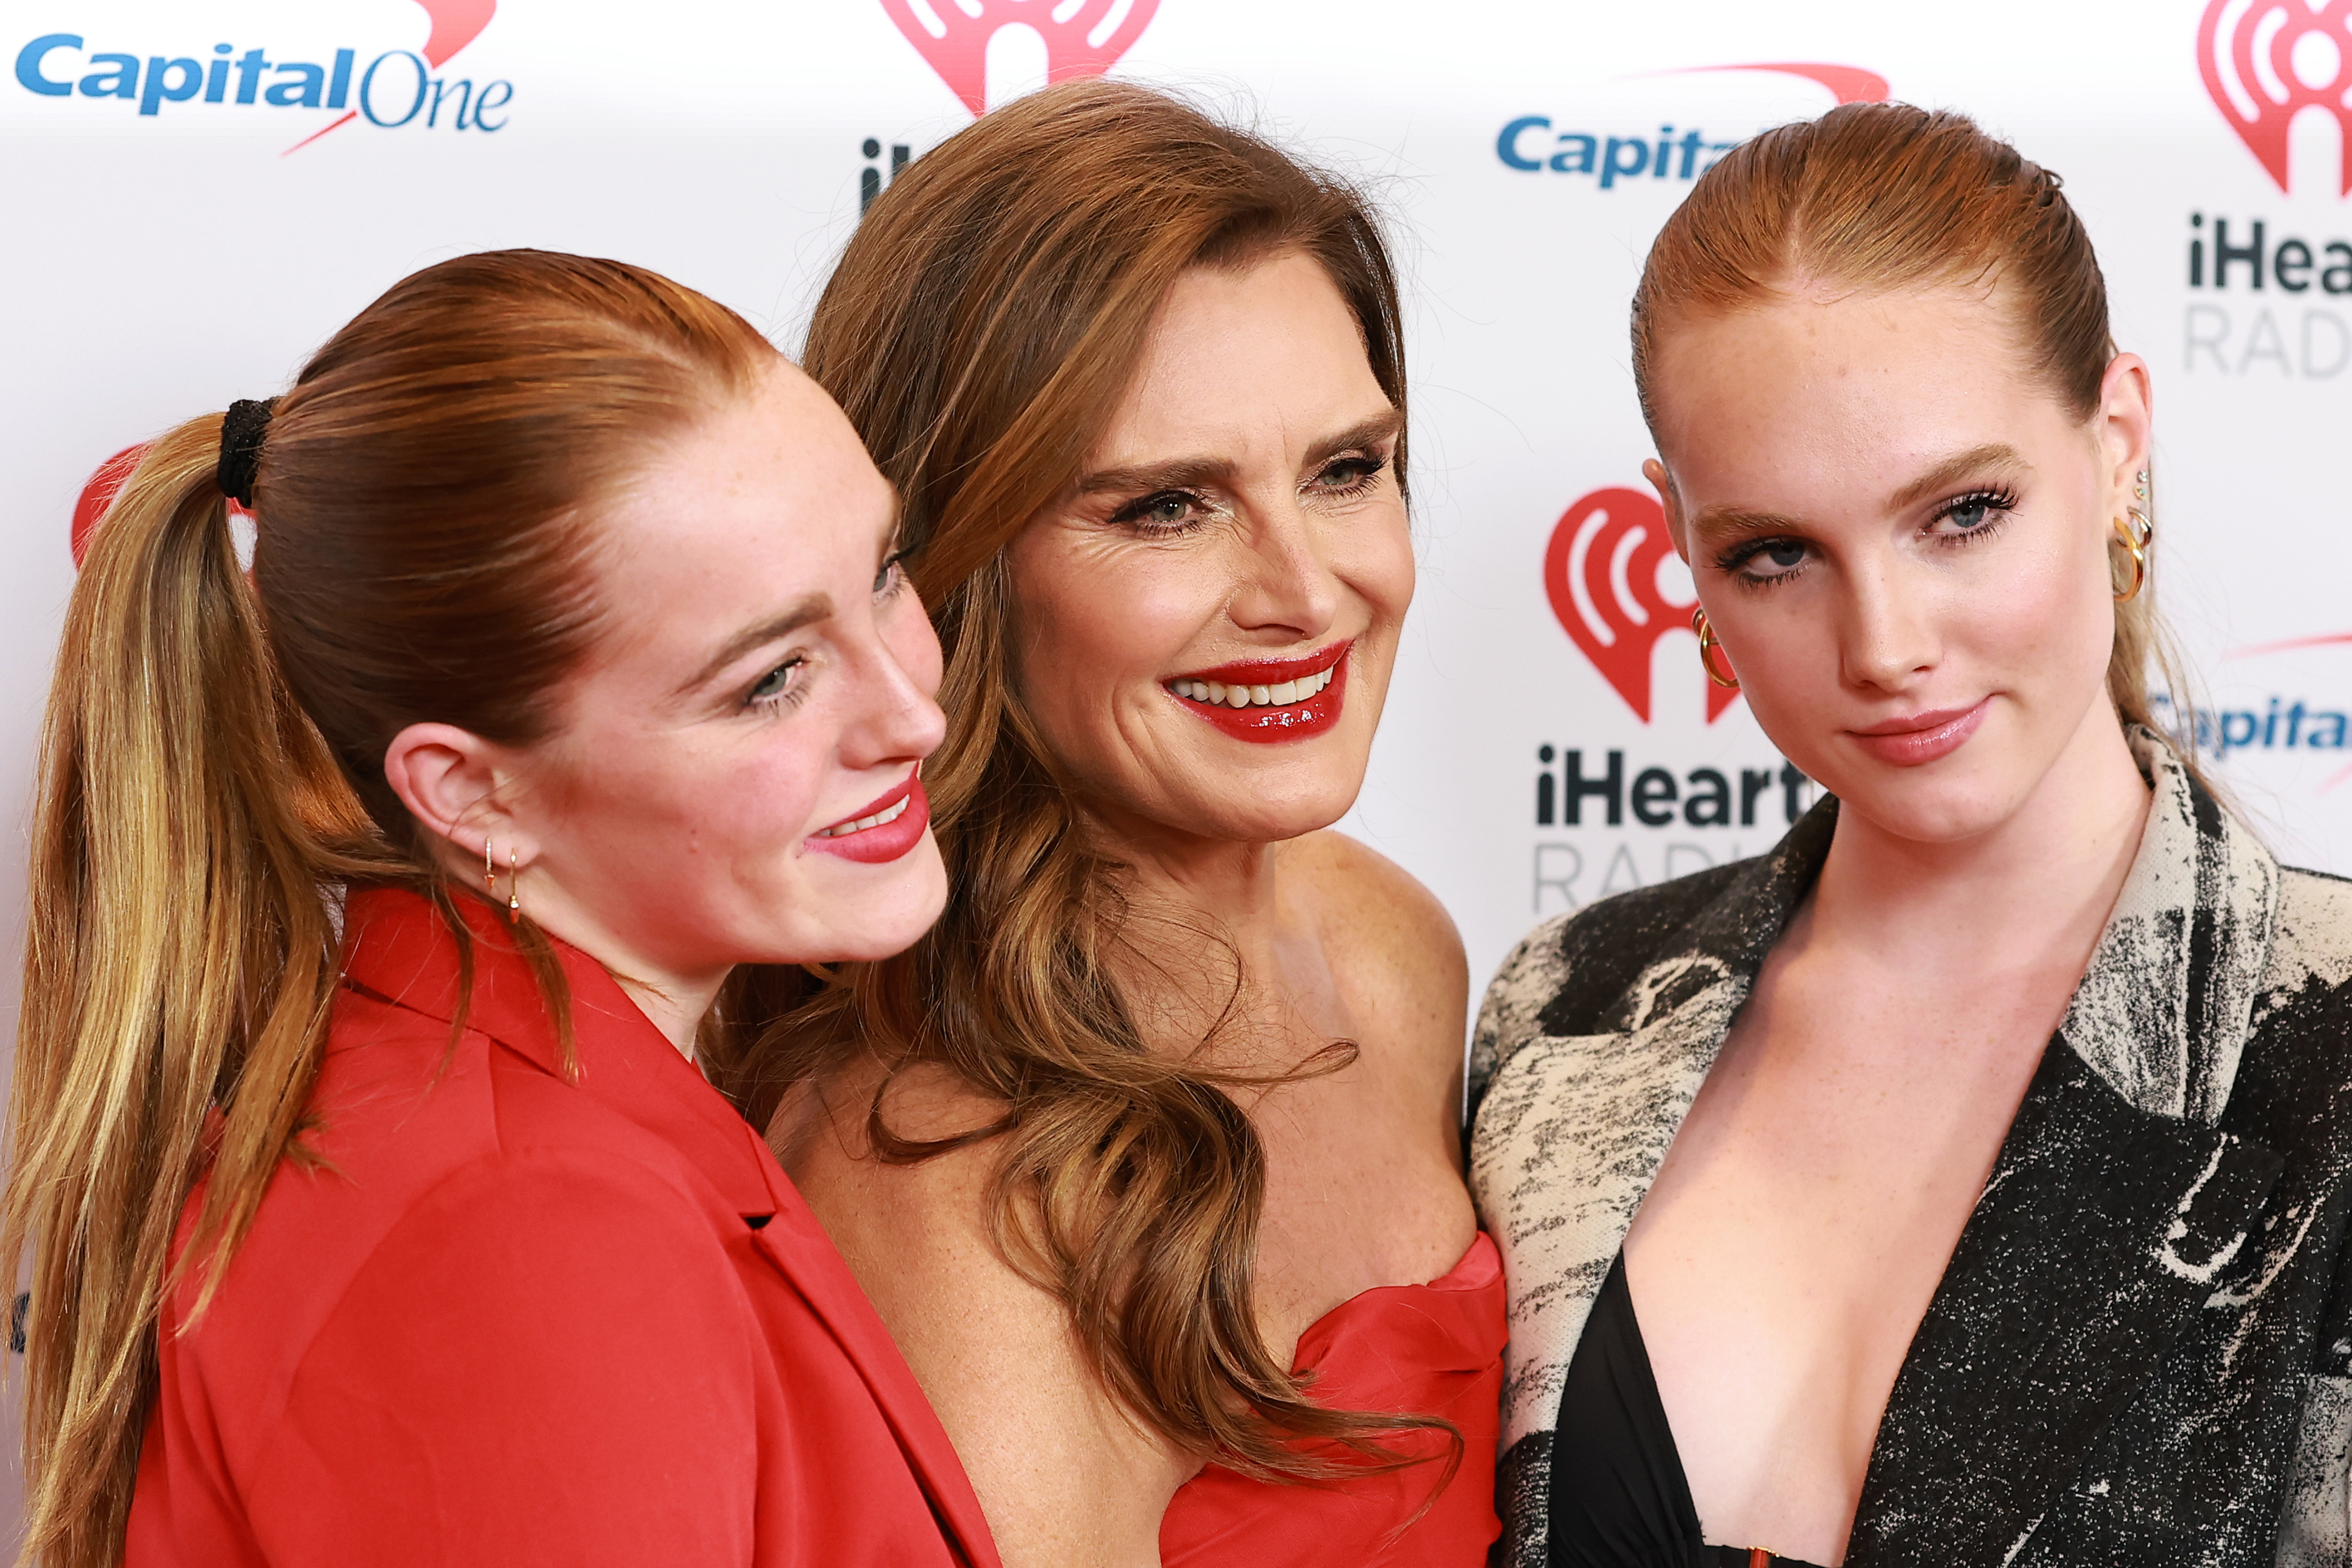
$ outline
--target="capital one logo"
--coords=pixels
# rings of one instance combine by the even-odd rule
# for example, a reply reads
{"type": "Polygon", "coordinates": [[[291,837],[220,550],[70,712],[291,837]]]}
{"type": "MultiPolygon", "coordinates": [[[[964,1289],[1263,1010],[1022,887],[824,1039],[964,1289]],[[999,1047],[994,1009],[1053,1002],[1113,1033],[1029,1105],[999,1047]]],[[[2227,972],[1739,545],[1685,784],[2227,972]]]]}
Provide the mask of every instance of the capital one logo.
{"type": "Polygon", "coordinates": [[[2347,69],[2347,55],[2352,55],[2352,0],[2210,0],[2200,21],[2197,44],[2199,68],[2216,108],[2284,193],[2289,190],[2289,134],[2292,121],[2305,109],[2321,109],[2332,118],[2342,140],[2340,194],[2352,193],[2352,69],[2347,69]]]}
{"type": "MultiPolygon", "coordinates": [[[[1650,723],[1652,653],[1660,638],[1673,632],[1689,635],[1696,601],[1676,603],[1667,601],[1657,586],[1658,569],[1673,551],[1662,508],[1655,497],[1627,488],[1609,487],[1593,491],[1572,503],[1555,527],[1546,551],[1543,583],[1552,609],[1570,638],[1643,723],[1650,723]]],[[[1706,720],[1711,724],[1738,697],[1738,692],[1708,683],[1706,686],[1706,720]]]]}
{"type": "Polygon", "coordinates": [[[1119,0],[881,0],[884,11],[975,118],[986,112],[987,57],[990,43],[1008,26],[1025,26],[1043,38],[1046,53],[1048,83],[1104,74],[1132,46],[1156,13],[1159,0],[1130,0],[1124,16],[1114,17],[1119,0]]]}

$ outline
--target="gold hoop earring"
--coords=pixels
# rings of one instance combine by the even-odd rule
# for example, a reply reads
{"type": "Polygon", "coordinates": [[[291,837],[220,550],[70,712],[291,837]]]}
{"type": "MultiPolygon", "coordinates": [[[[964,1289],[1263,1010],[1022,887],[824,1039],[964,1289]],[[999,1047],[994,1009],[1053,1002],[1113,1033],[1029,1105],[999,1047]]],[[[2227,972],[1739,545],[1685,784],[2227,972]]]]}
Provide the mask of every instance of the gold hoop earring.
{"type": "Polygon", "coordinates": [[[510,846],[509,858],[509,898],[508,904],[510,915],[519,915],[520,909],[519,894],[519,871],[517,852],[510,846]]]}
{"type": "Polygon", "coordinates": [[[2116,602],[2126,602],[2137,597],[2145,585],[2147,570],[2147,549],[2153,540],[2154,526],[2137,507],[2127,508],[2126,516],[2114,519],[2113,529],[2134,563],[2129,589],[2113,593],[2116,602]]]}
{"type": "Polygon", "coordinates": [[[1717,685],[1729,690],[1739,690],[1740,683],[1735,673],[1727,674],[1717,670],[1715,654],[1723,647],[1713,631],[1702,606],[1694,610],[1691,627],[1699,638],[1699,655],[1702,666],[1709,679],[1717,685]]]}

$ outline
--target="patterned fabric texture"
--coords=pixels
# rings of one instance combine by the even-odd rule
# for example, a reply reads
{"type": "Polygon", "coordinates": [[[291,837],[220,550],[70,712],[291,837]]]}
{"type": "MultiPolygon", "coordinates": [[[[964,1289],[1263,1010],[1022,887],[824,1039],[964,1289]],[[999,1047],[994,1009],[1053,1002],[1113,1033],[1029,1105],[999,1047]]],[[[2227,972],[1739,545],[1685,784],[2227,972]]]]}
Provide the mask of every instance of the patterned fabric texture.
{"type": "MultiPolygon", "coordinates": [[[[2155,794],[2147,829],[2107,929],[2030,1088],[1897,1376],[1876,1439],[1849,1546],[1847,1565],[2352,1565],[2352,883],[2281,866],[2147,736],[2134,742],[2155,794]]],[[[1473,1194],[1505,1257],[1511,1305],[1498,1505],[1507,1526],[1493,1562],[1512,1568],[1546,1563],[1551,1442],[1564,1376],[1596,1293],[1766,955],[1811,883],[1830,845],[1837,805],[1825,799],[1768,855],[1622,895],[1539,926],[1507,959],[1482,1005],[1471,1064],[1473,1194]]]]}

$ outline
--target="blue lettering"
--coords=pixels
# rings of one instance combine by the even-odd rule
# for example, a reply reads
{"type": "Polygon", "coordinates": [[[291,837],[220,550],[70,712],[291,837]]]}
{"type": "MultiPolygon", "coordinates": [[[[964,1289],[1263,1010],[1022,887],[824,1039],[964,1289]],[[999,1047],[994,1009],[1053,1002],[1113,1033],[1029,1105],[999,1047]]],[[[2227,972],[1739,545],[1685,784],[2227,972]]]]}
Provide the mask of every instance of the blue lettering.
{"type": "MultiPolygon", "coordinates": [[[[1496,141],[1497,156],[1507,166],[1519,171],[1538,171],[1543,167],[1541,160],[1527,158],[1518,151],[1517,144],[1522,134],[1528,130],[1550,128],[1551,121],[1545,116],[1526,116],[1513,120],[1504,127],[1496,141]]],[[[26,68],[20,57],[20,77],[26,68]]]]}
{"type": "Polygon", "coordinates": [[[1592,173],[1595,170],[1599,144],[1595,136],[1580,133],[1564,133],[1558,138],[1560,150],[1549,159],[1549,167],[1556,172],[1577,173],[1592,173]],[[1576,155],[1572,161],[1570,155],[1571,147],[1576,155]]]}
{"type": "Polygon", "coordinates": [[[110,64],[114,68],[110,71],[95,71],[80,79],[79,89],[82,95],[91,97],[113,96],[125,99],[135,98],[141,64],[136,57],[116,53],[100,53],[90,57],[90,65],[110,64]]]}
{"type": "Polygon", "coordinates": [[[324,68],[311,62],[279,63],[276,68],[278,74],[295,73],[297,79],[278,81],[268,87],[264,95],[266,101],[273,106],[317,108],[321,106],[325,78],[324,68]]]}
{"type": "Polygon", "coordinates": [[[406,125],[424,107],[429,84],[427,65],[422,57],[410,51],[394,51],[376,57],[362,78],[359,98],[362,110],[371,123],[386,128],[406,125]],[[373,86],[378,71],[386,61],[396,58],[410,62],[415,75],[414,100],[406,112],[397,119],[385,119],[377,112],[373,103],[373,86]]]}
{"type": "Polygon", "coordinates": [[[501,79],[485,84],[475,100],[473,124],[476,129],[488,132],[502,130],[507,121],[503,119],[494,124],[486,118],[490,110],[502,107],[511,100],[512,89],[510,82],[501,79]],[[492,96],[494,92],[498,95],[494,100],[492,96]]]}
{"type": "Polygon", "coordinates": [[[336,51],[332,76],[329,86],[326,107],[335,110],[343,110],[347,106],[349,89],[355,57],[354,50],[342,48],[336,51]]]}
{"type": "MultiPolygon", "coordinates": [[[[453,123],[456,130],[462,131],[467,128],[467,111],[472,97],[472,84],[468,78],[455,84],[455,88],[459,93],[459,102],[455,114],[453,123]]],[[[436,78],[431,84],[431,105],[427,120],[428,129],[437,125],[437,115],[446,91],[451,90],[451,86],[436,78]]]]}
{"type": "MultiPolygon", "coordinates": [[[[217,58],[210,62],[203,100],[208,103],[225,102],[228,75],[232,63],[226,58],[217,58]]],[[[215,46],[215,54],[225,57],[230,53],[232,46],[223,43],[215,46]]]]}
{"type": "Polygon", "coordinates": [[[2345,749],[2347,745],[2347,716],[2340,712],[2328,711],[2312,714],[2313,724],[2303,743],[2306,747],[2345,749]]]}
{"type": "Polygon", "coordinates": [[[2225,757],[2229,750],[2252,746],[2260,729],[2262,716],[2249,710],[2224,711],[2221,716],[2221,750],[2225,757]]]}
{"type": "Polygon", "coordinates": [[[196,59],[183,57],[168,59],[162,57],[151,57],[148,61],[143,89],[141,95],[139,113],[143,116],[157,115],[162,101],[184,101],[194,96],[202,83],[204,72],[196,59]],[[178,78],[177,86],[166,79],[175,74],[178,78]]]}
{"type": "Polygon", "coordinates": [[[236,64],[238,81],[236,101],[242,106],[256,103],[260,74],[272,64],[266,59],[263,49],[254,48],[239,58],[236,64]]]}
{"type": "Polygon", "coordinates": [[[40,69],[47,55],[58,48],[80,49],[84,38],[76,35],[52,34],[37,37],[23,47],[16,59],[16,76],[20,84],[30,91],[45,96],[69,96],[74,89],[70,80],[61,81],[47,78],[40,69]]]}
{"type": "Polygon", "coordinates": [[[1600,171],[1600,188],[1611,189],[1618,177],[1640,175],[1648,167],[1650,149],[1646,140],[1640,138],[1626,139],[1612,137],[1607,141],[1604,159],[1600,171]],[[1625,154],[1630,154],[1631,162],[1622,161],[1625,154]]]}

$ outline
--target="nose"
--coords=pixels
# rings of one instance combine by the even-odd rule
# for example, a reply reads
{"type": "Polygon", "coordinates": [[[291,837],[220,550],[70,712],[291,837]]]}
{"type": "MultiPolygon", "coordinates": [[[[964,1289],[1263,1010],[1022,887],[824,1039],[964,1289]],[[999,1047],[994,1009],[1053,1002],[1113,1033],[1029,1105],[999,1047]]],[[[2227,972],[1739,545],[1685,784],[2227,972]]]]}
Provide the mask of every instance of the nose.
{"type": "Polygon", "coordinates": [[[1227,608],[1228,616],[1244,631],[1284,632],[1288,640],[1312,639],[1328,631],[1336,621],[1342,596],[1341,585],[1319,533],[1296,502],[1260,514],[1249,539],[1244,570],[1227,608]]]}
{"type": "MultiPolygon", "coordinates": [[[[873,635],[859,648],[840,744],[842,764],[853,769],[918,761],[937,748],[945,737],[945,714],[930,694],[938,681],[923,685],[882,636],[873,635]]],[[[939,656],[937,640],[926,619],[919,632],[935,676],[939,656]]]]}
{"type": "Polygon", "coordinates": [[[1850,685],[1895,692],[1905,690],[1935,666],[1940,653],[1932,604],[1933,586],[1895,559],[1881,559],[1856,563],[1844,574],[1845,591],[1840,650],[1843,676],[1850,685]]]}

